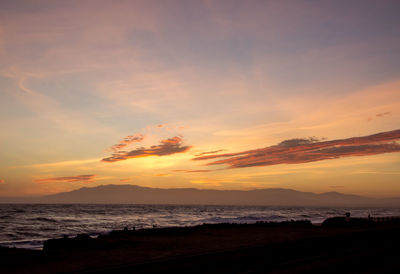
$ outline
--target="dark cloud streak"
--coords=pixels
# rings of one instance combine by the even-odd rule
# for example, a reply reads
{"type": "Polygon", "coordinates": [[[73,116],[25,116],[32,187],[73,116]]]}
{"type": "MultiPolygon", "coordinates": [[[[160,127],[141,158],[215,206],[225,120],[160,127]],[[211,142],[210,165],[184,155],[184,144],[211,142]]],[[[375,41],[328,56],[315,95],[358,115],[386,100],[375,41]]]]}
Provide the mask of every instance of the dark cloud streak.
{"type": "Polygon", "coordinates": [[[123,148],[131,144],[131,143],[140,142],[144,139],[144,136],[141,134],[137,134],[133,135],[130,135],[126,137],[121,141],[117,144],[112,146],[110,149],[115,152],[119,151],[123,148]]]}
{"type": "Polygon", "coordinates": [[[383,117],[391,114],[391,112],[383,112],[385,113],[380,113],[376,114],[376,117],[383,117]]]}
{"type": "Polygon", "coordinates": [[[195,160],[206,160],[222,158],[225,159],[215,160],[205,165],[212,165],[225,164],[233,168],[239,168],[257,166],[266,166],[280,164],[297,164],[324,160],[329,159],[335,159],[343,157],[373,155],[392,152],[400,152],[400,145],[394,142],[400,140],[400,130],[393,130],[395,131],[384,132],[362,137],[357,137],[327,141],[320,141],[313,137],[306,139],[294,139],[286,140],[274,146],[234,153],[210,155],[192,158],[195,160]]]}
{"type": "Polygon", "coordinates": [[[91,182],[95,179],[93,178],[97,175],[78,175],[76,176],[58,177],[53,178],[49,178],[39,179],[35,180],[35,182],[91,182]]]}
{"type": "Polygon", "coordinates": [[[119,151],[112,154],[112,156],[102,159],[103,162],[113,162],[125,160],[132,158],[146,157],[151,156],[162,156],[171,155],[177,153],[182,153],[188,151],[192,146],[182,146],[183,142],[181,137],[176,136],[171,138],[167,139],[161,141],[159,145],[154,145],[149,148],[143,148],[145,147],[138,148],[134,150],[128,151],[119,151]]]}
{"type": "Polygon", "coordinates": [[[208,151],[199,153],[195,155],[197,157],[209,154],[214,154],[224,151],[226,151],[226,149],[218,149],[220,150],[208,151]]]}
{"type": "Polygon", "coordinates": [[[215,171],[213,170],[184,170],[180,169],[182,170],[171,170],[174,172],[191,173],[201,173],[215,171]]]}

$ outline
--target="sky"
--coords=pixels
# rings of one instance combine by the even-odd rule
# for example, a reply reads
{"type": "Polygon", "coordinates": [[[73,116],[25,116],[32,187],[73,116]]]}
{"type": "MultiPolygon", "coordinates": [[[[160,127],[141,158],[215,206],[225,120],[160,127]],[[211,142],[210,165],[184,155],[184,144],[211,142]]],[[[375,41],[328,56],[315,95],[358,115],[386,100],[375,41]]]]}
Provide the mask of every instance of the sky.
{"type": "Polygon", "coordinates": [[[233,189],[284,188],[320,193],[334,191],[374,197],[400,197],[400,30],[400,1],[319,1],[309,0],[287,1],[172,1],[28,1],[2,0],[0,7],[0,196],[20,196],[43,195],[106,184],[130,184],[161,188],[233,189]]]}

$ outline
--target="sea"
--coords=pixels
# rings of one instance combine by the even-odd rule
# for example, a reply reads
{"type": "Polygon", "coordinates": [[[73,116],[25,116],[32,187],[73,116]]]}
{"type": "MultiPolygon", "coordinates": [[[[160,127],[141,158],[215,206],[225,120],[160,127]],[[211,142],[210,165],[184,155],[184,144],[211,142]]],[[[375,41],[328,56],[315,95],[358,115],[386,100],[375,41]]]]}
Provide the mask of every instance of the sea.
{"type": "Polygon", "coordinates": [[[127,229],[137,229],[161,227],[173,227],[192,226],[205,223],[209,224],[224,223],[253,223],[262,221],[309,220],[315,224],[322,223],[326,218],[336,216],[344,216],[345,212],[350,212],[352,217],[377,217],[400,216],[400,208],[343,208],[311,207],[287,207],[253,206],[177,205],[128,205],[72,204],[0,204],[0,246],[34,249],[42,249],[44,241],[51,238],[58,238],[66,236],[74,236],[85,233],[94,237],[114,230],[127,229]]]}

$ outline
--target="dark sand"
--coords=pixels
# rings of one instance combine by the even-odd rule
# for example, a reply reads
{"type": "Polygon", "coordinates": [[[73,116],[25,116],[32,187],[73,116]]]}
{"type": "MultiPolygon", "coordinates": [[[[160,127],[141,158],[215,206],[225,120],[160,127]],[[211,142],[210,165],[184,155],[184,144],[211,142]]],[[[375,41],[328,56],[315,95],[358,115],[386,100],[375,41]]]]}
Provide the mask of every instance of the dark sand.
{"type": "Polygon", "coordinates": [[[321,226],[314,226],[307,222],[283,223],[267,223],[248,225],[236,225],[230,224],[208,225],[186,228],[175,228],[129,231],[114,231],[108,235],[93,239],[83,236],[72,239],[49,240],[42,251],[0,248],[0,273],[52,273],[56,272],[93,273],[160,273],[164,272],[193,273],[339,273],[400,273],[400,221],[396,221],[355,223],[351,225],[321,226]]]}

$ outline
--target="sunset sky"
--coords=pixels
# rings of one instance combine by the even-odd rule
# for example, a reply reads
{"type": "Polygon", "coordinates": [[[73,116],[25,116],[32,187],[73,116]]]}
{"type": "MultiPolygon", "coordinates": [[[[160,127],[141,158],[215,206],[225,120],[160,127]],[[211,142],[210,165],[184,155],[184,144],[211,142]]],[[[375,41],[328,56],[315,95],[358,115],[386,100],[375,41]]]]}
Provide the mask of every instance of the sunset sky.
{"type": "Polygon", "coordinates": [[[400,1],[311,1],[193,1],[29,1],[1,0],[0,9],[0,196],[41,195],[106,184],[128,184],[164,188],[194,188],[231,189],[286,188],[319,193],[333,191],[376,197],[400,196],[400,1]]]}

